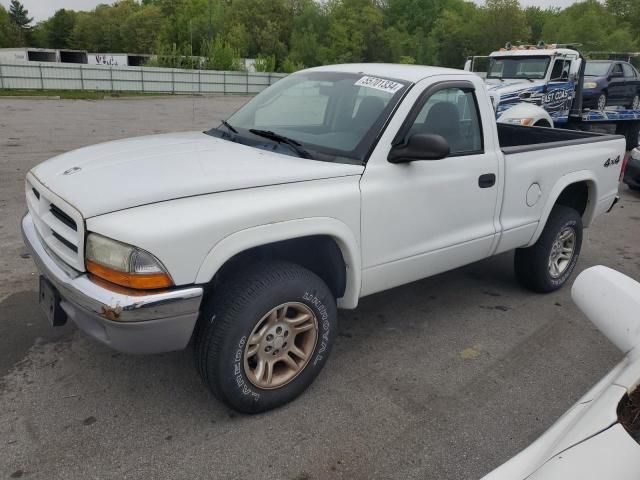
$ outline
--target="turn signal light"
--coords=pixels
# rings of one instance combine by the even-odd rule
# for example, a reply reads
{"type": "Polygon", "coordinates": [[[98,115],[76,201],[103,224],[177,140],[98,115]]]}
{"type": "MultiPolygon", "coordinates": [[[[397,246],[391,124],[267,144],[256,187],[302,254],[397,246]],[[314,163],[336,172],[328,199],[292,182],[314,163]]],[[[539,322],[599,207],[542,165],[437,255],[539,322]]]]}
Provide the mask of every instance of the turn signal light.
{"type": "Polygon", "coordinates": [[[155,273],[145,273],[147,274],[121,272],[99,264],[90,260],[86,260],[86,267],[88,271],[96,276],[115,284],[126,287],[136,289],[158,289],[170,287],[173,283],[169,275],[163,272],[155,273]]]}

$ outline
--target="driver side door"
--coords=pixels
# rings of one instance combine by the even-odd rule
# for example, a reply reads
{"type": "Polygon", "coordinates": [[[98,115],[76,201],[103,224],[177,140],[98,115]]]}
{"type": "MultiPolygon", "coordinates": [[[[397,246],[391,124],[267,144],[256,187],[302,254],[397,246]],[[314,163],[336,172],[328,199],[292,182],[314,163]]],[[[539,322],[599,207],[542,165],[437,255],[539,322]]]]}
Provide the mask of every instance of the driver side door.
{"type": "MultiPolygon", "coordinates": [[[[372,157],[361,180],[362,216],[362,255],[363,263],[362,296],[436,274],[484,258],[490,254],[496,233],[496,213],[499,185],[499,160],[493,145],[492,111],[486,99],[487,106],[480,111],[474,84],[468,81],[438,81],[424,90],[411,109],[397,133],[393,143],[401,143],[416,132],[440,135],[450,144],[450,154],[441,160],[421,160],[397,164],[389,163],[386,154],[372,157]]],[[[389,152],[390,144],[378,145],[377,151],[389,152]]]]}

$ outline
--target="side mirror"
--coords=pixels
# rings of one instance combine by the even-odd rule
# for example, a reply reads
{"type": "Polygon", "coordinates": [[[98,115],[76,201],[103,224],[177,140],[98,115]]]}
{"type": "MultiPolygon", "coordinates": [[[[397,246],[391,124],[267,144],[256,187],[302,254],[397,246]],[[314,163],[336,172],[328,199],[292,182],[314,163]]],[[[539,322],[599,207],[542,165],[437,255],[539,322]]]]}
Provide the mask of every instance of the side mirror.
{"type": "Polygon", "coordinates": [[[420,160],[436,160],[444,158],[450,153],[450,148],[448,143],[445,138],[439,135],[422,133],[415,133],[409,137],[405,143],[393,146],[388,155],[388,161],[391,163],[405,163],[420,160]]]}

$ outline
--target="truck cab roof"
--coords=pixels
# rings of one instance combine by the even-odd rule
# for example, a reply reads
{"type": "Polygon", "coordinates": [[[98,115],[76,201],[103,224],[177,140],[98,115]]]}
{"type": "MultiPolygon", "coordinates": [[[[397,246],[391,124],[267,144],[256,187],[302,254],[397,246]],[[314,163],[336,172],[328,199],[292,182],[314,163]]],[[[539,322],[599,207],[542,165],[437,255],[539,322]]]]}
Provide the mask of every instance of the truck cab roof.
{"type": "Polygon", "coordinates": [[[577,51],[572,49],[564,48],[513,48],[509,50],[503,49],[493,52],[488,56],[493,57],[506,57],[521,56],[525,57],[530,56],[544,56],[575,55],[575,56],[579,55],[577,51]]]}
{"type": "Polygon", "coordinates": [[[454,74],[461,75],[467,75],[470,73],[463,70],[419,65],[397,64],[373,63],[355,63],[351,64],[331,65],[317,67],[305,70],[307,72],[322,72],[320,71],[334,72],[360,73],[364,75],[372,75],[400,80],[415,83],[425,78],[436,75],[450,75],[454,74]]]}

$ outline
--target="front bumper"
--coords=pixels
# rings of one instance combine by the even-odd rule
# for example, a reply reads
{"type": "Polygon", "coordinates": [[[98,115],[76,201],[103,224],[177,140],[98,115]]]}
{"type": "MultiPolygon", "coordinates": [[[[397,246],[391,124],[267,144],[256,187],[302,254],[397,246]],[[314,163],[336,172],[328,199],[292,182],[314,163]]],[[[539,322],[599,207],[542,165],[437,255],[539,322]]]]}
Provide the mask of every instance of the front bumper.
{"type": "Polygon", "coordinates": [[[175,289],[149,293],[123,289],[119,291],[110,290],[92,281],[86,273],[78,272],[54,257],[43,243],[35,228],[31,215],[27,213],[22,221],[22,231],[25,244],[30,251],[41,274],[49,280],[60,294],[61,300],[60,306],[79,328],[95,339],[117,350],[128,353],[158,353],[183,349],[187,346],[197,320],[204,289],[198,286],[175,289]]]}

